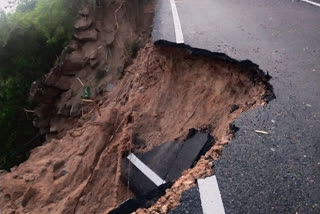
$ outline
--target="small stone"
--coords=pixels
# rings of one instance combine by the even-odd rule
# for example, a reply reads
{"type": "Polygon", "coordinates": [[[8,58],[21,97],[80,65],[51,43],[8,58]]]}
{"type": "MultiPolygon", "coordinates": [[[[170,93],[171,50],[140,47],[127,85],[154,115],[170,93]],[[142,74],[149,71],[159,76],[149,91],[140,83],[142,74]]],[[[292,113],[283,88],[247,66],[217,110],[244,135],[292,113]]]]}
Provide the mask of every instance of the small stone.
{"type": "Polygon", "coordinates": [[[73,104],[70,111],[70,116],[72,117],[76,117],[80,115],[81,109],[81,103],[75,103],[77,104],[73,104]]]}
{"type": "Polygon", "coordinates": [[[34,175],[30,174],[26,174],[24,177],[25,182],[31,182],[35,180],[35,179],[34,175]]]}
{"type": "Polygon", "coordinates": [[[72,39],[69,43],[68,47],[70,51],[75,51],[79,49],[79,45],[77,41],[73,40],[72,39]]]}
{"type": "Polygon", "coordinates": [[[58,128],[55,126],[51,126],[49,130],[50,133],[57,133],[58,132],[58,128]]]}
{"type": "Polygon", "coordinates": [[[90,12],[89,6],[86,6],[84,7],[80,10],[79,10],[78,14],[79,12],[79,15],[83,16],[87,16],[91,13],[90,12]]]}
{"type": "Polygon", "coordinates": [[[83,69],[84,63],[84,58],[81,52],[79,51],[73,51],[72,53],[68,54],[65,58],[63,63],[62,70],[63,74],[68,75],[72,74],[76,74],[82,67],[83,69]]]}
{"type": "Polygon", "coordinates": [[[65,161],[63,160],[59,160],[55,162],[53,166],[53,172],[57,171],[58,169],[63,167],[65,163],[65,161]]]}
{"type": "Polygon", "coordinates": [[[143,93],[145,90],[146,89],[142,86],[143,87],[139,87],[138,90],[139,93],[143,93]]]}
{"type": "Polygon", "coordinates": [[[80,17],[76,22],[74,26],[75,29],[78,30],[85,30],[89,28],[92,24],[92,19],[88,17],[80,17]]]}
{"type": "Polygon", "coordinates": [[[237,110],[239,109],[239,105],[232,105],[230,109],[230,113],[232,113],[237,110]]]}
{"type": "Polygon", "coordinates": [[[190,180],[186,180],[188,181],[184,181],[183,184],[186,185],[190,185],[194,182],[190,180]]]}
{"type": "Polygon", "coordinates": [[[108,92],[112,92],[113,88],[114,88],[114,84],[113,83],[109,83],[108,85],[107,83],[106,91],[108,92]]]}
{"type": "Polygon", "coordinates": [[[10,170],[10,172],[14,172],[17,168],[16,165],[14,168],[13,166],[10,170]]]}
{"type": "Polygon", "coordinates": [[[90,59],[89,62],[91,68],[96,68],[98,66],[99,62],[99,60],[95,58],[94,59],[90,59]]]}
{"type": "Polygon", "coordinates": [[[90,29],[92,30],[89,30],[78,32],[74,34],[74,38],[81,41],[96,41],[98,37],[98,32],[94,29],[90,29]]]}
{"type": "Polygon", "coordinates": [[[58,109],[58,115],[67,116],[69,116],[71,108],[71,106],[69,105],[64,104],[63,106],[58,109]]]}
{"type": "Polygon", "coordinates": [[[163,213],[167,213],[168,209],[168,206],[167,205],[163,205],[161,208],[161,212],[163,213]]]}
{"type": "Polygon", "coordinates": [[[45,163],[45,166],[49,167],[47,166],[51,165],[52,162],[53,161],[49,160],[45,163]]]}

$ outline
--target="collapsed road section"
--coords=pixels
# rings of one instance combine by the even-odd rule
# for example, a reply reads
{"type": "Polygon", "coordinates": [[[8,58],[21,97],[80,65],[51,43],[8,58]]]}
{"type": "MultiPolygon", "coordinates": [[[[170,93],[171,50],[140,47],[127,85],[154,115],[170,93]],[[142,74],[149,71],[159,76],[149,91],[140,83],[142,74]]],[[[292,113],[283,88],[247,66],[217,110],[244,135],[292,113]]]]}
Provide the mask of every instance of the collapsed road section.
{"type": "Polygon", "coordinates": [[[122,160],[122,175],[125,181],[136,195],[141,195],[145,194],[159,186],[167,182],[172,182],[179,178],[184,170],[191,168],[194,163],[198,160],[200,156],[205,154],[205,148],[209,148],[213,145],[213,141],[212,137],[205,133],[197,133],[185,140],[186,141],[168,142],[160,145],[145,153],[135,155],[132,153],[122,160]]]}
{"type": "Polygon", "coordinates": [[[112,213],[121,204],[138,213],[167,213],[178,205],[182,192],[194,186],[196,180],[213,174],[212,163],[218,158],[223,146],[231,140],[234,129],[230,124],[243,112],[268,102],[273,95],[272,88],[268,82],[270,77],[259,70],[258,66],[248,61],[238,62],[221,55],[185,46],[173,47],[148,43],[139,52],[137,58],[124,71],[123,75],[114,85],[112,91],[104,94],[97,102],[96,110],[85,112],[78,122],[60,139],[49,139],[47,143],[33,150],[29,159],[10,172],[1,174],[1,195],[0,202],[5,214],[13,211],[35,213],[112,213]],[[145,176],[129,157],[136,157],[165,182],[159,186],[147,181],[141,183],[145,176]],[[190,135],[189,129],[200,131],[190,135]]]}
{"type": "Polygon", "coordinates": [[[173,182],[181,176],[182,172],[194,166],[200,158],[203,155],[214,145],[214,139],[207,133],[200,133],[196,130],[190,129],[186,140],[182,141],[164,143],[147,152],[136,155],[132,153],[122,160],[122,176],[124,181],[137,197],[136,199],[127,200],[114,210],[109,213],[112,214],[124,214],[133,212],[138,208],[149,206],[165,193],[164,191],[172,186],[173,182]]]}

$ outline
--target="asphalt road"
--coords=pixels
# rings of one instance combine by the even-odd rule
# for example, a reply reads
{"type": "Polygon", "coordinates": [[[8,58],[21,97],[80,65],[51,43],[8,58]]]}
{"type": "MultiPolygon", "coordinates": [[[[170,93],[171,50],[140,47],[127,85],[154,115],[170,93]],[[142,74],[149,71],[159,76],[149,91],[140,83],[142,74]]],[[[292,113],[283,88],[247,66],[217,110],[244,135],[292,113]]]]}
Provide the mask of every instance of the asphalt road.
{"type": "MultiPolygon", "coordinates": [[[[177,9],[180,19],[182,32],[184,37],[184,43],[193,47],[207,49],[211,51],[224,53],[237,60],[244,60],[248,59],[259,65],[262,70],[269,73],[272,77],[271,83],[277,98],[266,105],[243,114],[235,121],[235,125],[240,128],[231,144],[225,148],[220,159],[215,165],[216,174],[226,213],[320,213],[320,7],[314,6],[301,1],[280,0],[176,0],[177,9]],[[254,133],[256,129],[267,131],[268,135],[254,133]]],[[[175,33],[171,8],[169,0],[159,0],[154,24],[153,41],[163,40],[175,42],[175,33]]]]}

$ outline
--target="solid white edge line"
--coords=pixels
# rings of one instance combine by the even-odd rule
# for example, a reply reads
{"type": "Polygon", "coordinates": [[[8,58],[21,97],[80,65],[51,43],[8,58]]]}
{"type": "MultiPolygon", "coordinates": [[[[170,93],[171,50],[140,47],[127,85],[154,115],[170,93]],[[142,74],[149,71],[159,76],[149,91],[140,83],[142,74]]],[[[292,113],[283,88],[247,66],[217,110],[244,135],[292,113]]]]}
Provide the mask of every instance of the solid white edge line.
{"type": "Polygon", "coordinates": [[[156,185],[159,186],[165,183],[167,183],[162,179],[146,165],[132,153],[126,157],[128,158],[126,159],[130,160],[132,164],[133,164],[146,176],[156,185]]]}
{"type": "Polygon", "coordinates": [[[320,7],[320,3],[317,3],[312,1],[306,0],[302,0],[302,1],[316,6],[320,7]]]}
{"type": "Polygon", "coordinates": [[[172,11],[173,19],[175,30],[176,39],[176,43],[184,43],[184,41],[181,25],[177,9],[175,2],[175,0],[170,0],[171,7],[172,11]]]}
{"type": "Polygon", "coordinates": [[[218,185],[217,181],[216,176],[212,176],[204,179],[198,179],[198,184],[200,195],[201,202],[203,213],[204,214],[225,214],[225,212],[218,185]]]}

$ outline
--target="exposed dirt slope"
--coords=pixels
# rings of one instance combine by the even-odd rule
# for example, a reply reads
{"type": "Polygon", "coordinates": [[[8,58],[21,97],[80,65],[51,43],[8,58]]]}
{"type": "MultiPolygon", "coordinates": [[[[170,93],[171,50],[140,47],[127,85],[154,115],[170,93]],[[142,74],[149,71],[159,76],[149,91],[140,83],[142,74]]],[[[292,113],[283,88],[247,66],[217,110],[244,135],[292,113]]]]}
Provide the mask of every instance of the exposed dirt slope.
{"type": "Polygon", "coordinates": [[[267,77],[257,67],[243,63],[228,63],[208,57],[201,57],[191,56],[189,52],[182,48],[156,47],[149,42],[139,53],[134,63],[126,69],[123,79],[119,80],[111,93],[104,94],[99,103],[99,109],[86,114],[79,121],[76,127],[68,131],[64,137],[59,140],[51,140],[44,145],[33,150],[30,159],[9,173],[1,174],[1,195],[0,202],[3,213],[10,213],[14,210],[18,213],[105,213],[115,207],[128,198],[133,196],[129,189],[120,181],[121,160],[129,151],[139,152],[146,151],[161,143],[179,138],[184,138],[190,128],[206,129],[216,138],[217,144],[198,163],[196,167],[188,171],[184,175],[152,209],[138,212],[149,213],[153,210],[160,213],[165,213],[170,209],[177,205],[181,192],[193,185],[194,179],[212,173],[211,166],[209,160],[216,158],[223,145],[229,141],[230,135],[229,124],[242,112],[255,106],[264,104],[263,98],[268,94],[267,77]]]}

